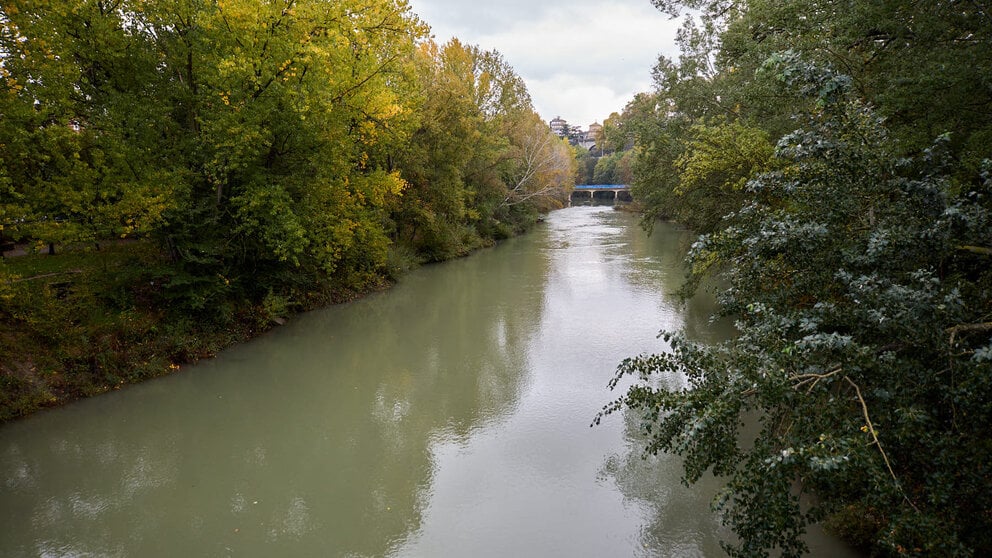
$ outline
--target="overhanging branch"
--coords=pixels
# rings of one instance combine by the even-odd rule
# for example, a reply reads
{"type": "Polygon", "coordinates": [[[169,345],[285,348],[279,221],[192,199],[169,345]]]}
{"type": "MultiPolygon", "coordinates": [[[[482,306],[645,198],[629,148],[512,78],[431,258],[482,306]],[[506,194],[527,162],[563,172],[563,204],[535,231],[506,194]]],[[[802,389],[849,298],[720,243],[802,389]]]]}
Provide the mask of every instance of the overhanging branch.
{"type": "Polygon", "coordinates": [[[880,442],[876,431],[870,418],[869,411],[867,404],[858,385],[846,375],[844,378],[854,389],[861,406],[867,429],[871,436],[882,457],[886,467],[889,473],[895,482],[897,487],[902,494],[906,502],[915,510],[919,513],[919,509],[908,497],[903,489],[880,442]]]}

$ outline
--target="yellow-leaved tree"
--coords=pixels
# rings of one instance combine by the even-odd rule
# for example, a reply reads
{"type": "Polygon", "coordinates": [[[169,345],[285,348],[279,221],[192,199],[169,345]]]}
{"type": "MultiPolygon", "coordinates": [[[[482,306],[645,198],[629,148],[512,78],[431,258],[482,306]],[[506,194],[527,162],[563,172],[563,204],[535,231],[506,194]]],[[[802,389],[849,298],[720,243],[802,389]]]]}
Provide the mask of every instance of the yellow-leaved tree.
{"type": "Polygon", "coordinates": [[[384,265],[387,245],[386,208],[405,186],[397,171],[388,166],[388,152],[405,139],[409,109],[404,101],[415,43],[427,31],[402,0],[291,0],[262,3],[252,0],[220,0],[206,3],[193,0],[156,2],[145,17],[155,31],[156,43],[170,73],[167,80],[174,93],[176,123],[188,139],[183,158],[189,173],[178,206],[163,231],[181,268],[172,281],[174,295],[202,308],[234,288],[256,298],[276,289],[294,297],[293,289],[306,290],[325,283],[325,278],[337,286],[357,287],[374,278],[384,265]]]}

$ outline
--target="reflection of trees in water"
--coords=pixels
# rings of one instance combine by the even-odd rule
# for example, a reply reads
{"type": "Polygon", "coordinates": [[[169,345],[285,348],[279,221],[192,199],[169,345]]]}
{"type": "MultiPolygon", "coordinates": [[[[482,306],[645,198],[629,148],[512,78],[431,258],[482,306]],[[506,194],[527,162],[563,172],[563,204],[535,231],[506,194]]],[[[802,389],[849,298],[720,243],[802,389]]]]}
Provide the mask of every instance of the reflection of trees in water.
{"type": "Polygon", "coordinates": [[[729,533],[719,525],[719,517],[710,510],[710,504],[717,491],[716,481],[706,477],[690,489],[682,483],[682,463],[680,458],[663,453],[656,456],[644,455],[645,440],[641,434],[641,417],[630,410],[624,412],[625,436],[629,451],[622,455],[614,454],[607,459],[600,473],[602,477],[615,483],[629,505],[644,510],[641,516],[647,519],[641,529],[641,556],[716,556],[722,554],[717,537],[728,537],[729,533]]]}
{"type": "Polygon", "coordinates": [[[510,410],[518,399],[527,363],[526,342],[539,323],[547,261],[538,246],[539,234],[466,259],[421,270],[388,293],[302,317],[297,323],[234,350],[190,373],[168,378],[5,427],[0,434],[0,555],[13,556],[92,554],[105,555],[383,555],[419,526],[432,479],[431,442],[438,436],[461,438],[510,410]]]}
{"type": "Polygon", "coordinates": [[[734,331],[732,318],[717,318],[718,306],[715,294],[724,283],[715,280],[704,282],[693,297],[685,301],[680,300],[678,294],[683,287],[687,278],[684,258],[698,235],[676,224],[667,222],[656,222],[650,235],[635,224],[635,217],[623,213],[622,218],[629,220],[625,229],[625,245],[619,251],[619,255],[630,260],[625,279],[632,285],[664,295],[666,302],[681,316],[683,332],[691,339],[717,341],[729,338],[734,331]]]}
{"type": "MultiPolygon", "coordinates": [[[[689,488],[682,483],[683,466],[681,458],[671,454],[645,455],[646,438],[642,430],[642,416],[634,410],[624,409],[624,436],[629,450],[623,454],[615,454],[608,457],[600,472],[601,479],[613,482],[624,496],[628,504],[648,511],[641,516],[649,518],[641,528],[641,556],[663,557],[678,556],[725,556],[718,541],[738,542],[736,535],[728,528],[721,525],[719,515],[711,510],[710,505],[722,486],[723,481],[707,474],[689,488]]],[[[832,558],[860,558],[864,555],[824,531],[821,525],[815,524],[803,536],[810,549],[809,556],[828,556],[832,558]]],[[[748,444],[760,427],[756,416],[747,416],[738,443],[748,444]]],[[[656,386],[671,389],[687,387],[683,379],[655,377],[656,386]]]]}
{"type": "MultiPolygon", "coordinates": [[[[645,520],[641,530],[641,556],[703,556],[724,555],[718,543],[720,537],[727,538],[732,534],[720,526],[719,519],[709,507],[719,487],[715,479],[705,478],[690,489],[682,483],[682,460],[676,456],[662,454],[654,456],[644,454],[645,439],[642,433],[642,418],[636,411],[626,410],[622,413],[627,452],[609,456],[601,468],[600,477],[615,484],[629,506],[638,508],[645,520]]],[[[626,261],[623,280],[633,287],[657,294],[660,303],[674,319],[676,325],[659,324],[659,329],[679,329],[691,339],[716,341],[733,335],[732,319],[713,320],[718,308],[714,295],[715,285],[703,285],[697,295],[686,301],[680,301],[678,294],[686,279],[683,259],[697,235],[672,223],[657,222],[650,236],[636,225],[634,216],[622,215],[616,217],[626,223],[621,244],[613,250],[613,255],[626,261]]],[[[685,387],[684,377],[656,377],[651,380],[655,386],[676,389],[685,387]]]]}

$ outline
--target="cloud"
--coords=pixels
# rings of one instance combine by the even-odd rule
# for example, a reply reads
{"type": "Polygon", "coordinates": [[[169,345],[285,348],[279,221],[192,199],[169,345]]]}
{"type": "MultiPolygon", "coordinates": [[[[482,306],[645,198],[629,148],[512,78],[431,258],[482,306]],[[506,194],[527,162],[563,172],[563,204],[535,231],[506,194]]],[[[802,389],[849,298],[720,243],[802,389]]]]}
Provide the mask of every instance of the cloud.
{"type": "Polygon", "coordinates": [[[424,16],[429,23],[445,28],[456,28],[476,35],[489,30],[508,27],[525,20],[537,20],[554,19],[555,15],[572,7],[594,8],[605,4],[594,0],[547,0],[543,1],[527,0],[498,0],[486,2],[459,0],[411,0],[415,12],[424,16]]]}
{"type": "Polygon", "coordinates": [[[656,10],[648,0],[617,0],[596,2],[592,0],[553,0],[541,2],[522,0],[508,0],[475,4],[457,0],[412,0],[412,8],[431,26],[438,41],[443,42],[454,36],[464,42],[499,51],[527,83],[536,108],[545,120],[560,115],[571,123],[585,126],[594,121],[601,121],[612,112],[621,110],[634,94],[650,89],[650,71],[660,54],[671,56],[677,54],[674,39],[679,24],[656,10]]]}
{"type": "MultiPolygon", "coordinates": [[[[560,116],[568,120],[570,124],[581,126],[584,130],[594,121],[601,123],[612,112],[620,112],[631,97],[628,91],[616,89],[602,82],[584,80],[565,74],[559,74],[546,78],[528,80],[528,87],[534,100],[536,110],[547,120],[556,116],[560,116]]],[[[647,89],[650,84],[646,80],[642,85],[641,91],[647,89]]]]}

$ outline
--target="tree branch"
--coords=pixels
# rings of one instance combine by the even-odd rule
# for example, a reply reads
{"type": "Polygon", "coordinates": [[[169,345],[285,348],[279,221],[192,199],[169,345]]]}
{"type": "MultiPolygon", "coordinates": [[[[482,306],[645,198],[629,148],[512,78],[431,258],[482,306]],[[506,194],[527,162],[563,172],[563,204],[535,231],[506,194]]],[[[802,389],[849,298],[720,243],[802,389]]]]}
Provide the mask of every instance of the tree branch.
{"type": "Polygon", "coordinates": [[[977,246],[967,245],[957,246],[958,250],[966,251],[982,255],[992,256],[992,248],[977,246]]]}
{"type": "Polygon", "coordinates": [[[843,370],[842,366],[838,366],[833,369],[823,374],[817,374],[813,373],[794,375],[789,378],[790,381],[801,380],[792,387],[797,390],[805,384],[812,382],[806,393],[809,394],[815,387],[819,381],[835,376],[843,370]]]}
{"type": "Polygon", "coordinates": [[[843,377],[854,389],[861,406],[868,431],[880,453],[887,469],[907,503],[915,510],[919,513],[919,509],[908,497],[902,487],[880,442],[876,431],[870,418],[868,406],[862,395],[860,388],[848,375],[843,377]]]}
{"type": "Polygon", "coordinates": [[[966,333],[992,331],[992,322],[984,322],[986,323],[964,324],[960,324],[946,329],[945,331],[950,334],[949,345],[953,347],[956,336],[960,333],[966,333]]]}
{"type": "Polygon", "coordinates": [[[341,101],[348,95],[364,86],[368,82],[387,68],[391,64],[399,58],[400,54],[395,54],[389,58],[363,79],[334,97],[331,101],[332,105],[341,101]]]}
{"type": "Polygon", "coordinates": [[[981,332],[992,331],[992,322],[984,322],[986,323],[965,324],[961,324],[947,329],[946,332],[950,333],[953,335],[959,333],[981,332]]]}

